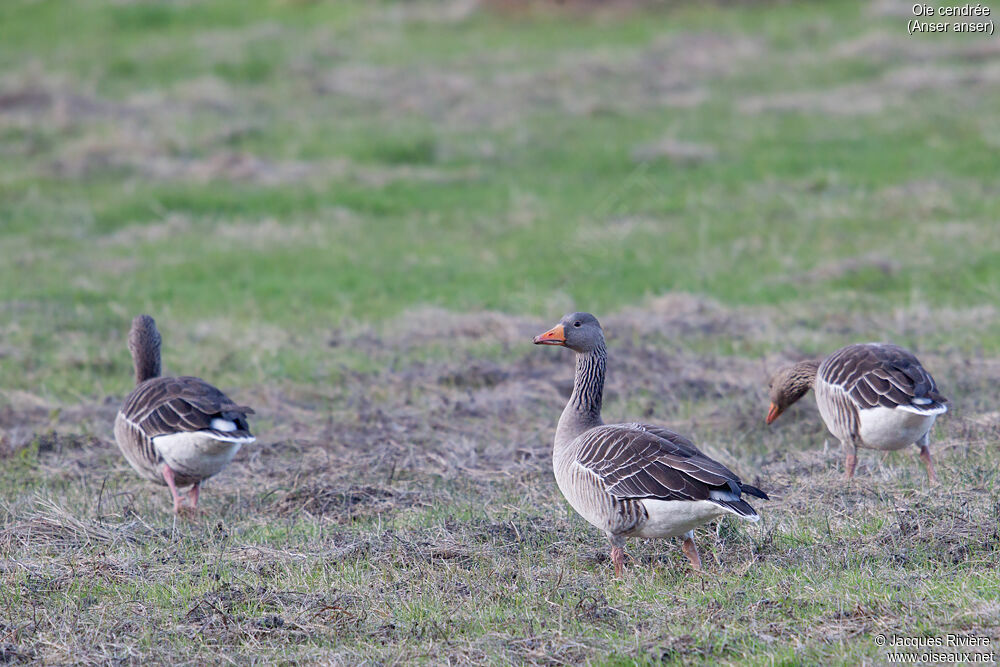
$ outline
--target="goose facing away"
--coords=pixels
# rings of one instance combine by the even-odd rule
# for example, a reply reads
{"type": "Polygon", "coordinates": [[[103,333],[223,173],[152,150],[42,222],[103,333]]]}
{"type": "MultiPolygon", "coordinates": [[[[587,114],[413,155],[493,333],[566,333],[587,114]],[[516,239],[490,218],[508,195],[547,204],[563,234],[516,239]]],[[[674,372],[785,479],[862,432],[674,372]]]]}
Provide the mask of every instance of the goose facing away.
{"type": "Polygon", "coordinates": [[[183,502],[177,487],[190,486],[189,496],[192,508],[196,507],[201,483],[218,472],[231,461],[242,445],[256,440],[249,430],[247,415],[254,413],[250,408],[237,405],[218,389],[196,377],[160,377],[160,354],[161,338],[152,316],[140,315],[133,320],[128,341],[135,369],[136,387],[126,398],[116,417],[114,428],[116,442],[131,466],[144,478],[170,488],[176,512],[180,511],[183,502]]]}
{"type": "Polygon", "coordinates": [[[695,570],[701,570],[700,558],[693,540],[693,528],[729,513],[753,521],[760,519],[755,509],[740,497],[742,493],[767,499],[765,492],[744,483],[726,467],[700,452],[690,440],[665,428],[638,423],[604,424],[600,417],[607,356],[602,328],[596,318],[587,312],[566,315],[555,327],[533,339],[534,344],[564,346],[576,353],[576,373],[572,394],[559,420],[554,440],[553,465],[557,485],[573,509],[590,523],[607,534],[616,575],[621,575],[624,562],[624,546],[627,537],[666,538],[683,536],[682,550],[695,570]]]}
{"type": "Polygon", "coordinates": [[[769,425],[813,387],[821,416],[829,431],[841,441],[846,457],[845,467],[847,480],[853,477],[859,447],[881,450],[897,450],[916,443],[932,484],[937,482],[929,447],[929,432],[937,416],[947,411],[947,399],[940,394],[933,378],[912,353],[895,345],[882,343],[850,344],[821,361],[804,361],[778,371],[769,383],[771,406],[765,422],[769,425]]]}

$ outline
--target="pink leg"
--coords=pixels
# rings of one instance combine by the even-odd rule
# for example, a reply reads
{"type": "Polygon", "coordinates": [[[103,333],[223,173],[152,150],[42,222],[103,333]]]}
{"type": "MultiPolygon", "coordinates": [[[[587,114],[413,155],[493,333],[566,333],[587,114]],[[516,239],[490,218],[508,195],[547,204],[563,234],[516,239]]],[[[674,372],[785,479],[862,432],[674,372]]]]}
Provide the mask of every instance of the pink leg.
{"type": "Polygon", "coordinates": [[[617,577],[621,577],[623,573],[624,561],[624,551],[622,547],[617,546],[613,546],[611,552],[611,560],[615,567],[615,574],[617,577]]]}
{"type": "Polygon", "coordinates": [[[197,508],[198,501],[200,488],[200,483],[195,483],[197,484],[193,485],[189,492],[189,497],[191,501],[191,508],[197,508]]]}
{"type": "Polygon", "coordinates": [[[845,477],[848,481],[853,478],[857,462],[857,446],[853,443],[844,442],[844,447],[846,455],[845,464],[845,477]]]}
{"type": "Polygon", "coordinates": [[[179,513],[182,504],[181,499],[176,486],[175,479],[175,473],[168,465],[164,464],[162,470],[163,476],[172,494],[174,505],[174,512],[179,513]]]}
{"type": "Polygon", "coordinates": [[[624,549],[625,541],[625,537],[607,534],[612,547],[611,552],[611,560],[615,567],[615,573],[616,577],[622,577],[625,559],[625,554],[624,549]]]}
{"type": "Polygon", "coordinates": [[[845,464],[845,468],[846,472],[845,477],[847,480],[851,480],[853,478],[856,466],[857,461],[857,457],[855,453],[852,452],[847,454],[845,464]]]}
{"type": "Polygon", "coordinates": [[[693,569],[700,572],[702,569],[700,558],[697,548],[691,536],[686,536],[682,544],[682,550],[689,560],[693,569]]]}
{"type": "Polygon", "coordinates": [[[920,457],[926,467],[930,484],[933,485],[937,484],[937,480],[935,471],[926,437],[918,444],[920,447],[920,457]]]}

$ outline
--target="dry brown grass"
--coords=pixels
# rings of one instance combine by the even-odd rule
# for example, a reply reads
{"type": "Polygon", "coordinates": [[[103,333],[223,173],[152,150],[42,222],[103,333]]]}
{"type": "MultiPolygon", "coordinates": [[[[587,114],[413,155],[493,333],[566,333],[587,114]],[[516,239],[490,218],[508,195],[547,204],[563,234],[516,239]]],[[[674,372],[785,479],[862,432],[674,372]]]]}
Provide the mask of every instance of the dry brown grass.
{"type": "Polygon", "coordinates": [[[108,436],[114,406],[32,406],[26,396],[5,423],[35,424],[38,433],[6,457],[21,472],[7,478],[12,493],[0,513],[0,642],[8,660],[138,661],[169,644],[175,660],[423,661],[573,663],[609,650],[647,661],[682,657],[731,662],[762,638],[811,648],[804,654],[821,659],[867,649],[857,639],[875,632],[914,629],[928,616],[953,618],[937,627],[968,633],[993,633],[997,610],[990,606],[980,582],[996,577],[1000,502],[992,450],[1000,436],[988,392],[999,359],[983,359],[966,366],[957,352],[920,351],[954,404],[932,444],[944,485],[930,488],[915,451],[886,455],[863,451],[857,477],[850,485],[842,482],[841,453],[827,437],[809,400],[794,409],[771,431],[762,426],[766,370],[783,361],[697,352],[691,342],[742,341],[797,334],[775,312],[732,308],[677,294],[605,318],[612,358],[608,383],[607,419],[638,418],[665,423],[692,435],[710,453],[765,489],[773,499],[757,503],[763,519],[758,527],[725,522],[698,534],[709,575],[689,580],[675,545],[637,542],[630,547],[634,561],[622,582],[611,579],[604,540],[564,507],[549,473],[552,430],[573,372],[568,353],[530,348],[528,337],[549,323],[494,315],[414,311],[382,328],[338,332],[338,341],[358,352],[396,360],[375,373],[344,376],[337,387],[233,390],[258,410],[260,443],[246,449],[206,490],[200,516],[174,521],[162,488],[146,485],[127,468],[108,436]],[[446,330],[455,349],[446,359],[426,356],[446,330]],[[725,623],[733,634],[720,644],[707,639],[710,624],[725,623]],[[941,588],[956,577],[969,581],[945,594],[941,588]],[[499,359],[481,356],[477,348],[503,349],[499,359]],[[15,491],[9,480],[27,480],[25,491],[15,491]]]}
{"type": "Polygon", "coordinates": [[[493,54],[463,67],[452,66],[447,69],[348,63],[314,74],[314,90],[320,94],[350,98],[367,104],[373,112],[389,119],[416,114],[436,122],[462,127],[510,127],[526,115],[538,111],[556,111],[572,115],[595,115],[611,113],[632,113],[651,109],[699,106],[709,99],[705,85],[748,67],[766,55],[766,48],[758,39],[707,32],[667,36],[643,48],[624,53],[595,50],[567,55],[532,71],[513,71],[504,66],[504,54],[493,54]]]}

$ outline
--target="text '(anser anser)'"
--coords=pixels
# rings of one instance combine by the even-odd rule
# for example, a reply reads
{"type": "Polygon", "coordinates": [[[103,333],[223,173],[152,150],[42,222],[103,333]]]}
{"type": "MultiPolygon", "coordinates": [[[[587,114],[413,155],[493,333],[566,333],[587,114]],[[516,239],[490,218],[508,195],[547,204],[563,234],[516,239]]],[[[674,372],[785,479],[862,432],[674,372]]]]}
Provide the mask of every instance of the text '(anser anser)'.
{"type": "Polygon", "coordinates": [[[116,442],[131,466],[145,479],[169,486],[173,499],[175,513],[181,509],[182,499],[177,488],[190,486],[189,496],[192,507],[196,507],[201,483],[218,472],[231,461],[242,445],[256,440],[249,430],[247,415],[254,413],[250,408],[237,405],[218,389],[196,377],[159,377],[161,368],[160,354],[161,338],[152,316],[140,315],[133,320],[128,341],[135,368],[136,387],[126,398],[116,417],[114,428],[116,442]]]}
{"type": "Polygon", "coordinates": [[[858,447],[880,450],[897,450],[913,443],[918,447],[931,483],[937,482],[929,448],[929,433],[937,416],[947,411],[947,399],[938,393],[935,381],[912,353],[895,345],[882,343],[850,344],[821,361],[804,361],[778,371],[770,380],[770,409],[765,422],[769,424],[813,387],[821,416],[829,431],[841,441],[846,455],[846,479],[852,478],[856,467],[858,447]]]}
{"type": "Polygon", "coordinates": [[[694,569],[701,570],[700,558],[693,540],[694,528],[728,513],[753,521],[760,519],[756,511],[740,497],[742,493],[767,499],[765,492],[744,483],[725,466],[701,453],[690,440],[665,428],[637,423],[603,424],[601,410],[607,356],[603,331],[597,319],[589,313],[574,313],[566,316],[554,328],[534,338],[534,344],[566,346],[576,353],[576,375],[572,394],[559,420],[554,440],[553,465],[558,487],[575,511],[607,535],[616,574],[621,574],[624,562],[624,546],[627,537],[658,538],[684,537],[682,549],[694,569]]]}

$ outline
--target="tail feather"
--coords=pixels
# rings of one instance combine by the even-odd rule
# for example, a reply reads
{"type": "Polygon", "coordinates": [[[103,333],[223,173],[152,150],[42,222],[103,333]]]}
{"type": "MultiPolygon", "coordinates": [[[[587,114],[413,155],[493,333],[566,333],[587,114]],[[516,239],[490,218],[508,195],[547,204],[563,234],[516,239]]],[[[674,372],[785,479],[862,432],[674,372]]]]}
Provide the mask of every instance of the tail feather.
{"type": "Polygon", "coordinates": [[[931,401],[926,404],[920,404],[914,403],[907,405],[898,405],[896,409],[916,414],[929,416],[942,414],[947,411],[947,405],[937,401],[931,401]]]}
{"type": "Polygon", "coordinates": [[[206,429],[198,432],[215,440],[226,442],[248,444],[256,441],[256,437],[246,431],[222,431],[211,429],[206,429]]]}
{"type": "Polygon", "coordinates": [[[717,499],[711,499],[712,502],[742,517],[754,522],[759,521],[759,516],[755,509],[745,501],[741,500],[734,500],[736,501],[717,499]]]}
{"type": "Polygon", "coordinates": [[[741,490],[743,493],[763,499],[768,500],[769,496],[761,490],[753,486],[746,484],[741,484],[741,490]]]}

